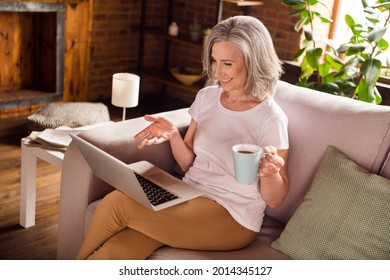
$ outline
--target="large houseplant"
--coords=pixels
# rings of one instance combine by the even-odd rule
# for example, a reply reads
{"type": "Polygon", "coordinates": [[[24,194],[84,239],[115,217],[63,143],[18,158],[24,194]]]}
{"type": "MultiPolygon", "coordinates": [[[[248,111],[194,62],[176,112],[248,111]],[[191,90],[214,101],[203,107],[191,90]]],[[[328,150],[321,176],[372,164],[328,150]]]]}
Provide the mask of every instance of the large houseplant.
{"type": "Polygon", "coordinates": [[[284,4],[294,9],[290,16],[300,16],[294,27],[297,32],[304,32],[303,45],[293,58],[300,61],[301,73],[297,84],[334,94],[346,96],[368,102],[380,104],[381,98],[376,86],[383,63],[376,57],[388,50],[389,44],[383,37],[389,25],[390,17],[390,0],[380,0],[374,1],[362,0],[365,14],[365,23],[359,23],[350,15],[346,14],[345,21],[352,33],[348,41],[336,47],[330,40],[323,42],[316,42],[315,23],[328,24],[333,21],[319,12],[318,5],[322,6],[329,10],[325,2],[318,0],[283,0],[284,4]],[[326,46],[321,49],[321,44],[326,46]]]}

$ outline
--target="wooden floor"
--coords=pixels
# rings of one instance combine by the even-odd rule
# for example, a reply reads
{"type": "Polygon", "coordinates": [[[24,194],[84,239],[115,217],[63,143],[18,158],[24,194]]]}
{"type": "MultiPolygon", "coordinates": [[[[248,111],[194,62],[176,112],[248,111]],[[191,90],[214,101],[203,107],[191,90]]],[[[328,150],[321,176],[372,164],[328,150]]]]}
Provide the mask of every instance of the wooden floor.
{"type": "MultiPolygon", "coordinates": [[[[60,178],[61,174],[58,168],[43,161],[39,160],[37,166],[37,182],[36,225],[26,229],[19,225],[20,175],[21,156],[20,145],[20,138],[27,136],[26,115],[21,117],[9,119],[0,119],[0,259],[17,260],[43,259],[48,260],[56,258],[56,253],[58,226],[59,194],[60,186],[60,178]]],[[[142,98],[138,107],[133,109],[127,109],[127,118],[141,116],[147,113],[152,113],[187,107],[190,104],[164,96],[142,98]]],[[[107,104],[110,111],[110,115],[113,120],[120,120],[122,115],[122,110],[119,108],[115,108],[107,104]]]]}

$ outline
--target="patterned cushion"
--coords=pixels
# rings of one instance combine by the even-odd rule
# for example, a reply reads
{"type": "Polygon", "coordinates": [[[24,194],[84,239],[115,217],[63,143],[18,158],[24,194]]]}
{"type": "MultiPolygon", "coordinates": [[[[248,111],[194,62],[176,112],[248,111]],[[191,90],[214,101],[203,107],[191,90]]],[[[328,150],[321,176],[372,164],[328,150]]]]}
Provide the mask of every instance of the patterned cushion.
{"type": "Polygon", "coordinates": [[[72,128],[95,124],[110,121],[109,112],[107,106],[102,103],[76,102],[69,103],[49,103],[32,115],[27,118],[28,131],[42,131],[47,128],[56,128],[62,126],[67,126],[72,128]]]}
{"type": "Polygon", "coordinates": [[[311,186],[304,200],[288,223],[280,238],[272,243],[272,247],[295,259],[390,259],[390,180],[371,173],[355,164],[334,147],[329,147],[311,186]]]}

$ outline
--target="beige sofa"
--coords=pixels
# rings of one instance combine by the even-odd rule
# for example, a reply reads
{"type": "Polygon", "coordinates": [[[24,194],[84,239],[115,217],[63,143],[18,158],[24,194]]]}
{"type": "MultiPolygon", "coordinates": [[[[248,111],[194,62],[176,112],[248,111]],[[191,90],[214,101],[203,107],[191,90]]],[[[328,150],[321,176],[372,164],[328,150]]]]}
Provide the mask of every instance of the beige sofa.
{"type": "MultiPolygon", "coordinates": [[[[288,161],[288,169],[290,184],[288,196],[280,207],[267,209],[263,227],[256,240],[246,248],[236,251],[218,252],[183,250],[165,247],[159,249],[149,258],[154,259],[287,259],[291,257],[271,247],[271,243],[279,237],[284,230],[287,223],[303,200],[318,170],[328,146],[334,146],[351,160],[371,173],[390,179],[389,147],[390,143],[390,107],[374,105],[302,88],[280,81],[277,86],[275,98],[289,118],[289,127],[290,149],[288,161]]],[[[95,177],[75,145],[71,144],[66,152],[62,170],[58,246],[58,259],[71,259],[75,258],[91,219],[100,199],[114,189],[95,177]]],[[[142,118],[138,118],[104,126],[82,133],[81,136],[127,163],[143,160],[147,160],[170,172],[174,172],[175,164],[168,143],[145,148],[139,151],[131,137],[148,124],[142,118]]],[[[175,123],[184,134],[190,119],[186,109],[160,113],[175,123]]]]}

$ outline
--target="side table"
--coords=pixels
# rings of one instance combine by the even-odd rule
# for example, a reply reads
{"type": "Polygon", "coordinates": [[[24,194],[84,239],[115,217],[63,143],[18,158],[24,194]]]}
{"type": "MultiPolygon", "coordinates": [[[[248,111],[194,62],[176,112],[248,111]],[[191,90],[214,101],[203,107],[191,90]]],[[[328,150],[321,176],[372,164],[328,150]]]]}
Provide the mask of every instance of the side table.
{"type": "Polygon", "coordinates": [[[25,145],[26,138],[21,138],[21,176],[20,199],[20,218],[19,222],[23,227],[27,228],[35,225],[36,197],[36,177],[37,159],[39,158],[49,163],[61,168],[64,155],[64,151],[51,150],[38,146],[25,145]]]}

